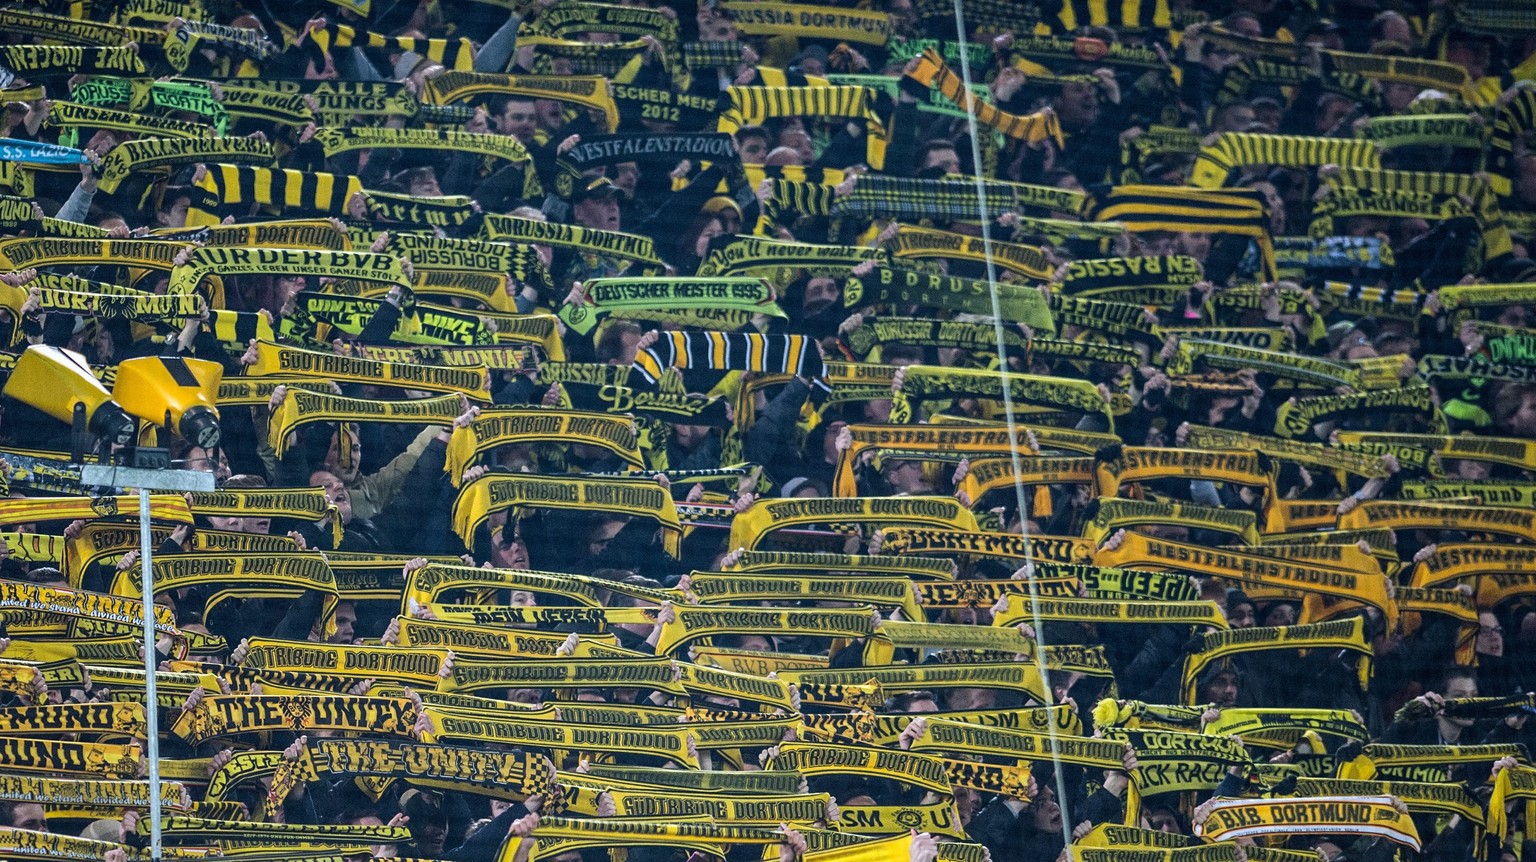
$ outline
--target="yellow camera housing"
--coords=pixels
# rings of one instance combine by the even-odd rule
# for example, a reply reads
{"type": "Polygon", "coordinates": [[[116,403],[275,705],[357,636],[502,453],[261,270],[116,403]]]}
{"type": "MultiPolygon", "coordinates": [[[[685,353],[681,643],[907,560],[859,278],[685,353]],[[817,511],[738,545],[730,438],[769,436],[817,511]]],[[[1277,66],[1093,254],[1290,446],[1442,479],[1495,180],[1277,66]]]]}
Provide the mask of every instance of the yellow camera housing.
{"type": "Polygon", "coordinates": [[[216,402],[223,369],[215,362],[177,357],[152,356],[124,360],[118,367],[112,395],[128,412],[154,423],[166,423],[181,437],[205,449],[213,449],[219,445],[221,435],[216,402]]]}
{"type": "Polygon", "coordinates": [[[85,357],[67,349],[45,345],[32,345],[18,359],[3,389],[3,394],[68,424],[72,423],[77,406],[83,407],[87,428],[99,437],[115,445],[127,445],[133,438],[137,423],[117,404],[93,374],[85,357]]]}

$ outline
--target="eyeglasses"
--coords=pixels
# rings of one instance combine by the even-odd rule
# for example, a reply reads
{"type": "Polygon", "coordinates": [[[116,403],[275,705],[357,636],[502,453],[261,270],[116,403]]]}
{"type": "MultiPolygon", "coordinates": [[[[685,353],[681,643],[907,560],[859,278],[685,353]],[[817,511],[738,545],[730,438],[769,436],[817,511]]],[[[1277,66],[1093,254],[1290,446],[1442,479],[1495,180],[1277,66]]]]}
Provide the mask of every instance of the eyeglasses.
{"type": "Polygon", "coordinates": [[[1504,633],[1504,629],[1500,624],[1495,626],[1480,626],[1479,630],[1480,634],[1498,634],[1502,635],[1504,633]]]}

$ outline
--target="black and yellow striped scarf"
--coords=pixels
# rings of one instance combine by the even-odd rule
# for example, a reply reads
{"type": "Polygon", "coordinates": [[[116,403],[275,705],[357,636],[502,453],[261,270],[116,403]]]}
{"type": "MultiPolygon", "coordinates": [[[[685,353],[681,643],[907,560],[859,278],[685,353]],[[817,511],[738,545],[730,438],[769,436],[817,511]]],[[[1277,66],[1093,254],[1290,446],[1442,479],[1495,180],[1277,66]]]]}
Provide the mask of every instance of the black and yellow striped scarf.
{"type": "MultiPolygon", "coordinates": [[[[1028,32],[1038,24],[1044,24],[1041,8],[1033,4],[1023,4],[1010,0],[962,0],[962,10],[968,27],[978,31],[999,33],[1028,32]]],[[[953,3],[942,0],[921,0],[913,5],[919,21],[935,21],[952,28],[955,18],[955,11],[953,3]]]]}
{"type": "Polygon", "coordinates": [[[1265,280],[1273,280],[1275,264],[1263,199],[1256,191],[1244,189],[1226,189],[1219,191],[1178,187],[1130,185],[1111,187],[1093,194],[1088,212],[1093,220],[1119,222],[1132,232],[1164,231],[1231,234],[1251,237],[1258,247],[1265,280]]]}
{"type": "Polygon", "coordinates": [[[985,187],[988,207],[983,214],[975,183],[968,179],[919,179],[865,175],[856,183],[851,193],[838,197],[831,207],[832,215],[871,218],[974,220],[984,216],[990,220],[1024,206],[1056,211],[1076,212],[1083,200],[1081,193],[1064,190],[988,182],[985,187]]]}
{"type": "Polygon", "coordinates": [[[332,23],[325,27],[307,31],[316,46],[323,52],[349,47],[384,48],[392,51],[413,52],[452,70],[465,71],[473,69],[473,46],[468,39],[419,38],[395,36],[356,28],[348,25],[332,23]]]}
{"type": "Polygon", "coordinates": [[[768,335],[757,333],[731,333],[712,331],[672,331],[663,333],[655,343],[637,354],[634,367],[647,382],[654,385],[668,367],[686,371],[699,369],[747,371],[774,374],[790,374],[811,379],[823,377],[825,370],[815,342],[806,335],[768,335]]]}
{"type": "Polygon", "coordinates": [[[978,123],[993,128],[1008,137],[1034,144],[1038,144],[1048,139],[1054,140],[1058,147],[1066,146],[1055,111],[1044,110],[1025,116],[1015,115],[999,109],[995,106],[978,100],[965,90],[961,77],[951,70],[935,50],[929,49],[923,53],[917,67],[906,74],[922,85],[940,90],[947,98],[973,115],[978,123]]]}
{"type": "Polygon", "coordinates": [[[771,118],[798,116],[865,120],[867,128],[866,163],[878,170],[884,167],[886,136],[884,124],[874,110],[873,92],[863,87],[806,86],[794,87],[733,86],[727,89],[718,123],[718,131],[732,133],[743,126],[758,125],[771,118]]]}
{"type": "Polygon", "coordinates": [[[261,168],[224,164],[211,164],[206,173],[194,186],[203,192],[188,209],[188,225],[216,225],[221,222],[223,207],[258,205],[293,211],[339,216],[346,214],[348,199],[364,190],[357,176],[261,168]]]}
{"type": "Polygon", "coordinates": [[[1225,185],[1229,174],[1234,168],[1258,165],[1293,167],[1311,167],[1329,164],[1374,169],[1380,166],[1379,151],[1371,141],[1306,136],[1227,132],[1219,135],[1216,143],[1202,149],[1195,163],[1190,182],[1195,186],[1214,189],[1225,185]]]}

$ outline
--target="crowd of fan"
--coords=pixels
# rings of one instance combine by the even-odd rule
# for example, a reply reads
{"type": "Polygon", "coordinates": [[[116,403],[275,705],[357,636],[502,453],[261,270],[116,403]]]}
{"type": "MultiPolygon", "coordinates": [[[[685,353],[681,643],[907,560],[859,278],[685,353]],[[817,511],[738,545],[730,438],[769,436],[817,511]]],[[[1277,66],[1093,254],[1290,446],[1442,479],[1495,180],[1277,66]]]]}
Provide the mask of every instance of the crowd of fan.
{"type": "MultiPolygon", "coordinates": [[[[844,197],[868,174],[931,180],[975,174],[977,153],[994,179],[1082,191],[1124,181],[1136,139],[1154,128],[1350,139],[1371,117],[1461,112],[1488,126],[1531,76],[1536,28],[1503,35],[1457,29],[1448,3],[1257,0],[1172,4],[1190,25],[1077,27],[1080,44],[1155,46],[1164,63],[1154,68],[1058,60],[1012,63],[1010,32],[967,33],[992,55],[969,70],[996,105],[1014,115],[1054,116],[1062,136],[1034,141],[974,132],[961,111],[930,112],[897,42],[955,39],[954,27],[907,0],[873,0],[896,34],[888,45],[740,33],[725,7],[689,2],[636,4],[675,16],[682,40],[737,44],[737,66],[692,70],[686,93],[714,100],[729,86],[810,84],[838,74],[886,75],[902,84],[876,103],[886,141],[882,171],[868,169],[864,124],[811,116],[774,118],[733,132],[740,163],[786,178],[840,170],[844,197]],[[1465,69],[1469,85],[1455,94],[1389,80],[1374,81],[1357,100],[1308,77],[1293,85],[1259,84],[1232,100],[1221,89],[1244,57],[1205,35],[1215,31],[1300,44],[1303,65],[1323,50],[1440,59],[1465,69]]],[[[413,571],[427,559],[571,574],[637,587],[688,589],[688,573],[728,570],[740,557],[726,540],[730,518],[772,497],[831,497],[840,469],[851,470],[859,496],[959,495],[997,533],[1078,537],[1097,505],[1090,485],[1053,484],[1023,513],[1011,487],[971,501],[963,490],[968,461],[892,450],[845,465],[853,427],[890,422],[889,398],[823,402],[813,379],[790,377],[757,393],[750,428],[668,423],[658,481],[699,514],[674,555],[651,520],[621,514],[532,508],[493,517],[468,552],[450,522],[458,487],[444,472],[454,428],[330,422],[301,428],[279,458],[267,439],[267,407],[224,407],[218,449],[172,441],[177,466],[213,472],[223,489],[323,487],[339,523],[222,514],[176,530],[158,553],[190,553],[198,529],[292,536],[299,550],[371,553],[413,571]],[[667,479],[720,468],[735,446],[750,468],[724,486],[667,479]]],[[[990,236],[1038,246],[1053,267],[1088,258],[1190,255],[1206,272],[1176,303],[1147,311],[1147,326],[1284,328],[1296,354],[1348,363],[1400,355],[1402,386],[1416,385],[1420,357],[1486,355],[1488,333],[1439,305],[1434,291],[1453,285],[1536,281],[1519,214],[1536,211],[1536,156],[1516,137],[1502,209],[1516,228],[1497,255],[1472,215],[1438,219],[1359,214],[1335,220],[1335,234],[1380,241],[1386,266],[1285,269],[1254,308],[1234,313],[1219,298],[1263,278],[1250,237],[1174,230],[1136,231],[1105,240],[1033,232],[1027,219],[1008,213],[990,222],[990,236]],[[1425,313],[1379,314],[1331,303],[1325,280],[1415,292],[1425,313]],[[1308,290],[1300,312],[1282,314],[1277,295],[1308,290]]],[[[693,275],[712,250],[754,231],[791,243],[880,247],[897,221],[768,210],[769,179],[751,203],[718,191],[723,171],[695,163],[623,162],[581,177],[565,202],[527,179],[558,174],[557,159],[584,140],[610,133],[599,111],[503,92],[477,101],[460,128],[515,137],[533,160],[500,169],[478,153],[380,149],[324,155],[308,127],[234,118],[228,135],[263,135],[282,154],[278,167],[360,177],[363,187],[420,198],[469,195],[478,210],[650,237],[669,277],[693,275]]],[[[1364,610],[1374,661],[1368,687],[1358,691],[1335,654],[1226,659],[1201,677],[1194,703],[1214,709],[1268,707],[1353,710],[1374,741],[1430,745],[1528,742],[1531,702],[1476,721],[1437,713],[1441,700],[1520,695],[1536,688],[1536,602],[1518,590],[1501,604],[1478,603],[1475,649],[1457,652],[1458,621],[1427,613],[1413,630],[1364,610]]],[[[367,18],[314,4],[208,4],[207,21],[256,30],[285,48],[257,62],[195,52],[187,75],[404,82],[416,94],[445,72],[443,64],[396,45],[321,48],[309,35],[340,21],[392,36],[472,39],[476,73],[578,72],[518,28],[572,2],[505,5],[451,0],[381,5],[367,18]]],[[[1120,365],[1014,352],[1005,362],[1012,371],[1086,380],[1122,397],[1112,430],[1127,447],[1182,447],[1190,425],[1273,436],[1277,410],[1299,392],[1273,368],[1226,374],[1242,391],[1186,388],[1162,367],[1178,344],[1135,344],[1141,361],[1120,365]]],[[[537,835],[541,796],[520,802],[395,783],[376,798],[348,778],[300,784],[271,816],[288,823],[407,825],[411,841],[375,855],[490,861],[509,833],[537,835]]],[[[1064,784],[1045,761],[1019,797],[952,788],[957,825],[996,860],[1054,860],[1094,825],[1122,822],[1136,754],[1121,772],[1066,767],[1064,784]]],[[[33,201],[42,215],[97,226],[120,238],[185,227],[204,190],[205,165],[131,177],[111,195],[97,189],[96,165],[134,133],[86,127],[80,177],[39,169],[33,201]]],[[[1178,675],[1194,626],[1049,621],[1026,632],[1040,643],[1101,646],[1114,679],[1050,671],[1050,692],[1075,706],[1088,736],[1101,697],[1183,704],[1178,675]]],[[[323,595],[226,601],[214,609],[196,589],[164,597],[182,630],[221,638],[231,651],[252,637],[389,647],[394,616],[432,611],[341,595],[331,634],[320,625],[323,595]]],[[[9,310],[16,352],[39,343],[74,349],[97,367],[164,352],[217,360],[234,379],[255,353],[217,340],[207,314],[164,339],[137,322],[40,309],[35,300],[9,310]]],[[[1486,380],[1428,380],[1435,408],[1418,416],[1364,410],[1316,423],[1306,440],[1327,443],[1333,431],[1431,431],[1431,412],[1459,433],[1536,441],[1536,386],[1511,376],[1486,380]]],[[[942,310],[845,302],[848,271],[777,270],[774,291],[786,317],[754,319],[765,332],[810,335],[826,360],[853,359],[846,338],[875,319],[955,316],[942,310]]],[[[1370,836],[1298,833],[1277,843],[1328,859],[1482,858],[1468,818],[1416,812],[1421,854],[1370,836]]],[[[1260,164],[1238,167],[1226,183],[1262,192],[1271,237],[1304,236],[1328,167],[1260,164]]],[[[623,274],[629,262],[589,250],[536,247],[550,283],[510,284],[518,315],[584,304],[584,282],[623,274]]],[[[629,468],[596,448],[545,443],[492,450],[460,480],[496,473],[596,474],[629,468]]],[[[1276,499],[1339,500],[1339,513],[1395,494],[1404,470],[1371,482],[1282,460],[1269,493],[1276,499]]],[[[589,336],[560,327],[565,360],[627,367],[657,340],[655,320],[616,314],[589,336]]],[[[1300,593],[1251,599],[1239,582],[1186,572],[1233,628],[1310,623],[1300,593]]],[[[895,693],[873,707],[878,714],[911,715],[1036,707],[1012,691],[974,687],[895,693]]],[[[470,425],[483,410],[562,405],[561,385],[542,378],[548,345],[517,367],[491,370],[494,405],[468,406],[456,426],[470,425]]],[[[330,278],[253,275],[224,279],[224,307],[281,322],[300,291],[325,290],[330,278]]],[[[1197,802],[1259,792],[1244,768],[1214,789],[1140,799],[1139,826],[1190,835],[1197,802]]],[[[833,667],[857,667],[860,648],[806,632],[714,636],[715,648],[829,657],[833,667]]],[[[1441,543],[1519,540],[1409,526],[1378,549],[1388,579],[1400,582],[1441,543]]],[[[875,365],[999,369],[996,350],[888,343],[863,360],[875,365]]],[[[0,433],[10,451],[68,452],[67,426],[8,398],[0,433]]],[[[47,77],[45,98],[6,106],[6,138],[56,143],[50,107],[92,76],[47,77]]],[[[809,780],[843,806],[914,804],[926,791],[897,780],[851,775],[809,780]]],[[[1133,493],[1255,511],[1265,503],[1230,482],[1160,478],[1133,493]]],[[[1386,151],[1384,167],[1472,174],[1491,166],[1492,154],[1429,144],[1386,151]]],[[[59,563],[10,554],[0,569],[6,579],[108,593],[116,573],[109,561],[68,582],[59,563]]],[[[1469,457],[1438,462],[1448,480],[1509,482],[1518,506],[1531,505],[1532,468],[1469,457]]],[[[163,757],[227,759],[221,748],[283,750],[297,735],[232,735],[194,748],[167,737],[163,757]]],[[[802,546],[830,553],[879,553],[879,532],[817,526],[802,546]]],[[[627,82],[670,88],[669,47],[650,37],[623,71],[627,82]]],[[[1474,309],[1504,339],[1533,338],[1533,303],[1513,301],[1474,309]]],[[[756,374],[691,368],[679,376],[687,393],[731,399],[756,374]]],[[[29,831],[79,828],[49,806],[0,800],[2,823],[29,831]]],[[[1141,183],[1185,185],[1195,154],[1162,151],[1133,166],[1141,183]]],[[[960,580],[1024,577],[1023,560],[951,553],[960,580]]],[[[1458,762],[1451,777],[1483,804],[1507,761],[1458,762]]],[[[999,403],[973,398],[929,405],[955,421],[1002,421],[999,403]]],[[[1226,541],[1197,526],[1133,525],[1147,536],[1206,545],[1226,541]]],[[[296,207],[232,207],[226,223],[312,216],[296,207]]],[[[1527,824],[1516,815],[1487,858],[1520,859],[1527,824]]],[[[85,837],[141,843],[130,818],[91,823],[85,837]]],[[[656,625],[621,624],[618,645],[653,654],[656,625]]],[[[337,393],[389,402],[421,394],[345,381],[337,393]]],[[[932,622],[990,625],[986,606],[929,612],[932,622]]],[[[1254,757],[1280,764],[1314,753],[1315,736],[1254,757]]],[[[128,266],[58,267],[103,282],[127,284],[128,266]]],[[[6,530],[78,536],[85,522],[6,524],[6,530]]],[[[954,256],[937,264],[947,274],[986,280],[984,263],[954,256]]],[[[626,115],[617,132],[674,133],[675,124],[626,115]]],[[[925,226],[976,238],[981,221],[926,219],[925,226]]],[[[1078,431],[1110,431],[1098,415],[1055,411],[1078,431]]],[[[691,851],[656,845],[630,848],[630,858],[684,858],[691,851]]],[[[500,691],[509,702],[558,703],[550,689],[500,691]]],[[[635,702],[636,692],[582,689],[577,700],[635,702]]],[[[1082,327],[1058,325],[1059,340],[1116,341],[1082,327]]],[[[0,277],[24,296],[38,273],[19,269],[0,277]]],[[[561,598],[514,591],[500,604],[561,603],[561,598]]],[[[347,353],[381,327],[317,347],[347,353]]],[[[47,692],[52,702],[98,698],[88,687],[47,692]]],[[[336,225],[356,228],[369,214],[352,201],[336,225]]],[[[241,797],[261,817],[263,785],[255,781],[241,797]]],[[[696,696],[694,705],[750,709],[750,703],[696,696]]],[[[644,757],[606,754],[582,760],[655,763],[644,757]]],[[[946,858],[925,838],[912,858],[946,858]]],[[[1061,289],[1005,271],[1004,282],[1061,289]]],[[[742,750],[742,769],[757,769],[760,750],[742,750]]],[[[593,45],[629,37],[590,31],[593,45]]],[[[121,573],[137,564],[134,551],[114,563],[121,573]]],[[[375,219],[373,230],[412,230],[375,219]]],[[[557,858],[600,858],[602,849],[557,858]]]]}

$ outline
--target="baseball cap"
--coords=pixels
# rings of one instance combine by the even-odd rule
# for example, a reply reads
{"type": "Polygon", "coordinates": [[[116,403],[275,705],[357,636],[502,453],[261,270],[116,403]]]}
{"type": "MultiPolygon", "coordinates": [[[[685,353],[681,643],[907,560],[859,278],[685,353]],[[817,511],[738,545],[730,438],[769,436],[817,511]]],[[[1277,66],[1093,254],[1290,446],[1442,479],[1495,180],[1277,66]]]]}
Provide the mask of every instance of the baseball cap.
{"type": "Polygon", "coordinates": [[[579,203],[586,200],[607,196],[617,196],[622,192],[613,182],[606,177],[600,176],[587,181],[585,185],[579,185],[573,195],[573,203],[579,203]]]}

